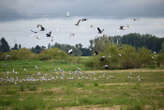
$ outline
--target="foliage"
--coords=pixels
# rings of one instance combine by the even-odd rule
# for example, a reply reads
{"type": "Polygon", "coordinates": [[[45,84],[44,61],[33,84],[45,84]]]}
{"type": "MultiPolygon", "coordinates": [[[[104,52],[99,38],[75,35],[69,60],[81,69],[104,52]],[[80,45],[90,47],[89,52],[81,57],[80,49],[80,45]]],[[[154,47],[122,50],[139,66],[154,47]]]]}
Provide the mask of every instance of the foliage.
{"type": "Polygon", "coordinates": [[[104,44],[106,43],[111,44],[109,43],[121,44],[125,44],[130,45],[136,48],[136,49],[140,48],[145,47],[153,51],[160,52],[161,46],[162,48],[162,43],[164,42],[164,38],[159,38],[153,35],[149,34],[145,34],[141,35],[143,34],[133,33],[131,33],[126,35],[120,36],[106,36],[95,38],[97,39],[90,40],[90,48],[94,49],[92,50],[98,50],[96,51],[102,52],[104,48],[104,44]]]}
{"type": "Polygon", "coordinates": [[[0,59],[3,60],[12,60],[25,59],[31,59],[35,58],[35,54],[34,54],[28,49],[23,48],[18,50],[13,50],[9,52],[5,53],[4,52],[1,56],[0,54],[0,59]]]}
{"type": "Polygon", "coordinates": [[[44,60],[57,59],[62,59],[63,60],[67,58],[68,57],[66,53],[61,50],[60,50],[56,48],[51,48],[47,49],[43,51],[41,51],[43,52],[38,55],[39,59],[44,60]]]}
{"type": "Polygon", "coordinates": [[[162,48],[159,54],[158,59],[159,65],[164,65],[164,45],[163,43],[162,48]]]}
{"type": "Polygon", "coordinates": [[[36,47],[31,49],[32,51],[33,52],[37,54],[38,54],[46,48],[47,47],[37,45],[36,47]]]}
{"type": "Polygon", "coordinates": [[[73,51],[72,55],[75,56],[91,56],[91,51],[87,48],[83,48],[83,45],[81,44],[77,44],[74,46],[66,44],[63,44],[55,43],[55,45],[52,45],[51,48],[57,48],[62,50],[67,53],[68,51],[68,50],[72,49],[73,51]]]}
{"type": "Polygon", "coordinates": [[[151,50],[148,49],[143,47],[144,48],[140,48],[138,49],[139,59],[140,62],[139,62],[142,68],[143,67],[146,65],[149,65],[153,63],[153,58],[154,58],[152,54],[151,50]]]}
{"type": "Polygon", "coordinates": [[[112,69],[116,69],[120,68],[124,69],[133,68],[145,67],[149,65],[156,65],[157,60],[157,56],[150,51],[152,50],[147,49],[143,47],[144,48],[138,48],[138,50],[136,50],[136,48],[129,45],[122,45],[108,44],[110,45],[106,45],[105,49],[104,47],[104,52],[102,52],[97,56],[93,56],[93,58],[89,60],[87,64],[86,65],[93,68],[98,69],[104,69],[105,64],[106,65],[109,65],[109,68],[112,69]],[[105,60],[102,61],[101,58],[104,57],[105,57],[105,60]]]}
{"type": "Polygon", "coordinates": [[[122,49],[121,50],[121,64],[122,68],[135,68],[139,67],[139,57],[137,53],[135,48],[129,45],[123,45],[122,49]]]}
{"type": "Polygon", "coordinates": [[[7,41],[6,42],[5,38],[1,38],[0,43],[0,52],[6,52],[10,51],[10,48],[7,41]]]}

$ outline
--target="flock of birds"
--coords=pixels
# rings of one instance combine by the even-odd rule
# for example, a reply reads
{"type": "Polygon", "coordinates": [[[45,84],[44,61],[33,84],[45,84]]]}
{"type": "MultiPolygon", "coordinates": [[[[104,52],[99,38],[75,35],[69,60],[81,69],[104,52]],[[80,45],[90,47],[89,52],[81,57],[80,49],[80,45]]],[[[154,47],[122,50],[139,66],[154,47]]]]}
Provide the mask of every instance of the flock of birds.
{"type": "MultiPolygon", "coordinates": [[[[35,34],[36,34],[42,31],[46,31],[45,25],[44,27],[42,24],[39,24],[36,26],[37,30],[38,31],[32,30],[30,31],[35,34]]],[[[88,21],[88,18],[81,18],[77,20],[77,22],[73,25],[78,26],[82,23],[88,21]]],[[[54,40],[54,34],[53,36],[52,31],[47,31],[45,35],[47,37],[51,38],[52,43],[54,40]]],[[[97,29],[97,33],[99,34],[103,34],[104,31],[106,31],[102,28],[98,26],[96,29],[97,29]]],[[[121,25],[119,28],[119,30],[127,30],[129,27],[129,25],[121,25]]],[[[68,10],[66,13],[66,17],[70,17],[70,13],[68,10]]],[[[77,35],[74,33],[70,33],[70,36],[74,37],[77,35]]],[[[137,19],[135,18],[131,19],[134,21],[137,21],[137,19]]],[[[91,24],[90,27],[91,28],[93,28],[95,26],[91,24]]],[[[40,40],[39,39],[41,38],[37,36],[36,39],[40,40]]]]}
{"type": "MultiPolygon", "coordinates": [[[[18,72],[14,69],[11,71],[9,71],[1,73],[0,82],[0,84],[19,84],[25,82],[31,82],[46,81],[69,80],[107,80],[112,81],[112,79],[119,79],[119,77],[116,77],[110,73],[106,73],[106,72],[99,74],[101,73],[92,72],[88,73],[82,72],[80,68],[78,68],[74,71],[71,71],[67,72],[60,68],[60,67],[53,69],[55,70],[50,70],[49,73],[47,73],[39,72],[39,68],[40,69],[38,66],[35,66],[34,69],[38,71],[38,72],[31,74],[27,72],[29,71],[25,68],[24,69],[22,72],[18,72]]],[[[128,73],[128,75],[127,79],[130,81],[139,81],[139,82],[143,80],[139,73],[128,73]]]]}

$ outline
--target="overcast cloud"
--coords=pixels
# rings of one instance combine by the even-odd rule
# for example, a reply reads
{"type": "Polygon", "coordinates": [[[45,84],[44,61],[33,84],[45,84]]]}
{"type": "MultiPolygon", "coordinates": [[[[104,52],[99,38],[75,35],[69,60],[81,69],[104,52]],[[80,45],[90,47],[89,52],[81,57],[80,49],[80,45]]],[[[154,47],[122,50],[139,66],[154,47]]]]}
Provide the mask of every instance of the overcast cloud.
{"type": "Polygon", "coordinates": [[[164,0],[0,0],[0,16],[1,16],[0,20],[2,21],[6,20],[27,19],[37,18],[46,17],[50,18],[61,17],[65,16],[66,11],[70,11],[71,12],[71,16],[78,16],[99,17],[112,17],[116,18],[137,17],[164,17],[164,0]]]}
{"type": "Polygon", "coordinates": [[[45,37],[45,33],[41,33],[37,35],[33,35],[29,30],[36,28],[36,24],[42,24],[46,27],[47,31],[53,31],[55,38],[55,42],[71,44],[81,43],[85,46],[89,46],[89,40],[95,38],[95,36],[98,36],[96,28],[99,27],[104,28],[105,30],[104,34],[111,35],[122,35],[135,32],[143,34],[149,33],[155,35],[159,37],[164,37],[164,0],[0,0],[0,38],[5,37],[9,42],[12,47],[16,43],[21,43],[24,47],[29,47],[37,45],[47,45],[51,40],[45,37]],[[74,25],[77,21],[81,17],[89,18],[88,22],[83,22],[78,28],[74,25]],[[130,25],[129,29],[125,31],[119,31],[118,29],[120,25],[126,25],[130,25]],[[69,11],[71,16],[66,18],[66,12],[69,11]],[[75,37],[70,37],[70,33],[75,33],[75,37]],[[40,40],[36,40],[36,36],[42,36],[40,40]],[[132,21],[132,18],[137,18],[137,21],[135,22],[132,21]],[[88,27],[92,24],[94,27],[92,28],[88,27]]]}

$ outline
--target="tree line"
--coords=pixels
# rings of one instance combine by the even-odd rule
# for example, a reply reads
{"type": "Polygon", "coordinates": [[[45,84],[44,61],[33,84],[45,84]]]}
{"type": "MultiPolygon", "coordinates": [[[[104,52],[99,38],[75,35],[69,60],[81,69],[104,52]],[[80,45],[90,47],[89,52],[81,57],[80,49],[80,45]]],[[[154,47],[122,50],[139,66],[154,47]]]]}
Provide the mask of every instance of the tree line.
{"type": "MultiPolygon", "coordinates": [[[[127,44],[132,46],[136,48],[137,49],[143,47],[147,48],[158,53],[159,52],[160,52],[162,45],[164,42],[164,38],[160,38],[150,34],[143,34],[135,33],[131,33],[126,35],[120,36],[101,36],[94,39],[90,40],[90,45],[88,48],[84,48],[82,44],[76,44],[75,46],[66,44],[62,44],[56,43],[52,45],[49,44],[47,47],[50,48],[58,48],[62,50],[67,53],[68,50],[71,49],[73,50],[73,56],[91,56],[94,52],[95,51],[102,52],[104,49],[106,44],[115,44],[120,45],[127,44]]],[[[6,38],[1,38],[0,41],[0,52],[8,52],[12,50],[16,50],[21,49],[21,44],[15,44],[11,49],[8,43],[5,39],[6,38]]],[[[47,48],[45,46],[41,46],[37,45],[37,46],[31,48],[31,51],[34,53],[38,54],[47,48]]]]}
{"type": "Polygon", "coordinates": [[[102,51],[102,48],[103,50],[105,44],[109,43],[113,43],[118,45],[127,44],[132,46],[136,48],[137,49],[143,47],[145,47],[149,49],[158,53],[159,53],[162,47],[162,45],[164,42],[164,38],[160,38],[150,34],[143,34],[135,33],[131,33],[126,35],[120,36],[101,36],[95,39],[91,40],[90,41],[90,48],[91,48],[98,51],[102,51]]]}

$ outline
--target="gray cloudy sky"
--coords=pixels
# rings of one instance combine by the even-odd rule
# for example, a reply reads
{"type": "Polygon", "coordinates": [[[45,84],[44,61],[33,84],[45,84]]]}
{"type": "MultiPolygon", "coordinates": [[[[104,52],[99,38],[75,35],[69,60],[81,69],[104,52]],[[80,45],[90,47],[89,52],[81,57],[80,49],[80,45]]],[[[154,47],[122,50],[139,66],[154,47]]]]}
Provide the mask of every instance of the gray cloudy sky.
{"type": "Polygon", "coordinates": [[[38,44],[42,45],[46,45],[51,41],[42,35],[46,34],[44,32],[34,36],[43,36],[39,41],[33,36],[29,29],[35,28],[37,24],[43,24],[48,30],[52,30],[54,34],[55,38],[55,42],[72,44],[81,43],[87,47],[89,43],[89,39],[94,38],[97,34],[96,27],[100,26],[105,29],[105,34],[110,35],[119,35],[126,34],[132,32],[144,33],[148,33],[156,35],[160,37],[164,37],[164,0],[0,0],[0,37],[5,37],[9,42],[11,46],[15,43],[20,43],[24,46],[29,47],[34,46],[38,44]],[[85,17],[89,18],[88,22],[82,24],[78,27],[74,26],[75,22],[81,17],[85,17]],[[119,25],[125,25],[129,23],[130,27],[129,30],[122,32],[118,31],[119,25]],[[69,11],[72,17],[67,18],[65,12],[69,11]],[[138,18],[137,22],[132,22],[131,18],[138,18]],[[70,33],[74,33],[77,35],[74,37],[70,37],[70,33]],[[88,27],[92,24],[95,26],[92,29],[88,27]]]}

